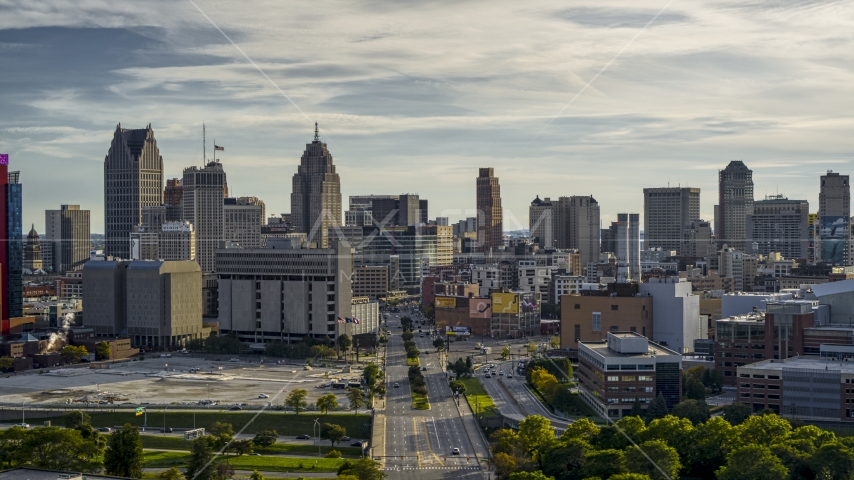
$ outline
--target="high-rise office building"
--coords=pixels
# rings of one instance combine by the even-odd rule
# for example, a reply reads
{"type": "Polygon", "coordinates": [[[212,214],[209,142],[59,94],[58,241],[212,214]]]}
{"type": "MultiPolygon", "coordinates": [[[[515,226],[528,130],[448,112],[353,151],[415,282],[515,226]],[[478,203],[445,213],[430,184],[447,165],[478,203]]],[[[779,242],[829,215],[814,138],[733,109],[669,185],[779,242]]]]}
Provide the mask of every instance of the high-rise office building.
{"type": "Polygon", "coordinates": [[[640,235],[639,214],[635,214],[619,213],[618,217],[615,242],[617,260],[618,262],[618,274],[617,281],[620,283],[639,282],[641,277],[640,252],[640,235]]]}
{"type": "Polygon", "coordinates": [[[547,197],[542,200],[537,196],[531,203],[529,210],[529,235],[533,238],[537,238],[540,247],[549,249],[554,247],[555,234],[554,229],[554,216],[553,205],[550,198],[547,197]]]}
{"type": "Polygon", "coordinates": [[[261,229],[264,218],[264,203],[254,197],[243,197],[239,198],[224,198],[224,240],[228,242],[236,242],[243,248],[250,249],[261,248],[261,229]]]}
{"type": "Polygon", "coordinates": [[[81,270],[90,257],[91,244],[90,210],[81,210],[79,205],[61,205],[60,209],[57,214],[50,214],[46,212],[46,216],[51,217],[58,215],[60,227],[59,232],[60,240],[53,243],[58,246],[58,255],[54,255],[54,271],[59,272],[65,272],[81,270]]]}
{"type": "MultiPolygon", "coordinates": [[[[7,288],[7,295],[2,299],[4,318],[15,318],[23,316],[23,257],[22,216],[23,207],[22,196],[22,186],[19,180],[20,175],[18,171],[8,172],[5,188],[6,202],[5,220],[7,237],[2,237],[8,239],[7,256],[0,261],[5,272],[3,288],[7,288]]],[[[0,171],[0,176],[5,172],[0,171]]]]}
{"type": "Polygon", "coordinates": [[[167,205],[180,206],[182,205],[183,189],[181,183],[181,179],[176,178],[166,180],[166,186],[164,189],[164,198],[163,203],[167,205]]]}
{"type": "MultiPolygon", "coordinates": [[[[383,226],[416,226],[420,224],[426,224],[428,203],[427,199],[420,199],[418,194],[403,194],[399,195],[373,196],[369,208],[360,210],[368,214],[363,221],[365,227],[372,224],[364,222],[370,219],[383,226]]],[[[363,202],[366,197],[361,197],[363,202]]],[[[351,207],[353,200],[351,196],[351,207]]]]}
{"type": "Polygon", "coordinates": [[[682,243],[679,251],[681,256],[703,258],[716,255],[716,249],[712,240],[712,231],[710,223],[699,219],[690,222],[682,231],[682,243]]]}
{"type": "Polygon", "coordinates": [[[225,175],[222,165],[218,163],[210,162],[203,168],[192,167],[184,169],[182,182],[183,194],[182,202],[183,208],[183,218],[192,224],[195,230],[196,240],[196,258],[203,272],[215,272],[215,251],[224,237],[224,189],[225,175]]]}
{"type": "Polygon", "coordinates": [[[33,225],[27,237],[26,243],[24,246],[24,259],[23,268],[31,272],[35,272],[39,270],[43,270],[42,255],[42,251],[40,243],[40,238],[33,225]]]}
{"type": "Polygon", "coordinates": [[[683,230],[688,226],[690,222],[700,218],[700,188],[667,187],[665,188],[644,188],[644,249],[659,248],[666,250],[676,250],[678,254],[682,254],[680,250],[683,230]]]}
{"type": "Polygon", "coordinates": [[[163,162],[150,124],[144,129],[124,129],[118,124],[110,148],[105,158],[104,167],[105,201],[104,209],[105,221],[105,255],[121,258],[129,258],[129,236],[135,226],[140,225],[142,208],[151,205],[159,205],[163,203],[163,162]]]}
{"type": "Polygon", "coordinates": [[[809,239],[808,225],[809,205],[806,200],[790,200],[782,195],[776,195],[754,202],[754,212],[747,216],[747,231],[749,244],[754,245],[758,248],[750,253],[767,255],[773,252],[781,253],[785,259],[806,259],[809,239]]]}
{"type": "Polygon", "coordinates": [[[715,222],[718,230],[715,234],[719,246],[725,243],[730,247],[743,251],[746,247],[746,226],[747,216],[753,213],[754,203],[754,185],[752,179],[752,172],[740,159],[730,162],[724,170],[719,171],[719,200],[715,222]]]}
{"type": "Polygon", "coordinates": [[[296,231],[306,233],[308,242],[316,242],[319,248],[328,248],[328,227],[342,224],[342,202],[340,188],[340,179],[333,163],[333,159],[325,143],[320,140],[316,123],[314,140],[306,146],[297,173],[293,175],[291,201],[291,220],[296,231]]]}
{"type": "Polygon", "coordinates": [[[478,228],[478,242],[483,252],[487,252],[498,249],[503,246],[502,211],[499,180],[495,175],[492,167],[479,169],[479,175],[476,181],[476,188],[478,228]]]}
{"type": "Polygon", "coordinates": [[[555,226],[557,244],[557,248],[566,249],[578,249],[581,254],[582,265],[586,265],[597,261],[599,257],[600,245],[600,208],[598,202],[591,196],[572,196],[570,197],[560,197],[557,202],[555,226]]]}
{"type": "Polygon", "coordinates": [[[826,175],[821,176],[820,180],[819,207],[818,217],[819,227],[820,261],[836,265],[848,265],[850,261],[848,255],[850,236],[849,228],[850,220],[850,187],[848,175],[841,175],[836,172],[828,171],[826,175]]]}

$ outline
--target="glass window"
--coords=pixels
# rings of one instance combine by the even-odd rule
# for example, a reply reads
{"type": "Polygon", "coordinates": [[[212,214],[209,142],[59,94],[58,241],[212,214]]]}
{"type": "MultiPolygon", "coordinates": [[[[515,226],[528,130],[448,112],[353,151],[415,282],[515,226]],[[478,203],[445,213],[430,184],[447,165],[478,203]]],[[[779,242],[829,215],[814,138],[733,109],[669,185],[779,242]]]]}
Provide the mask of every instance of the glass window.
{"type": "Polygon", "coordinates": [[[601,312],[593,312],[592,315],[592,331],[595,332],[601,332],[601,312]]]}

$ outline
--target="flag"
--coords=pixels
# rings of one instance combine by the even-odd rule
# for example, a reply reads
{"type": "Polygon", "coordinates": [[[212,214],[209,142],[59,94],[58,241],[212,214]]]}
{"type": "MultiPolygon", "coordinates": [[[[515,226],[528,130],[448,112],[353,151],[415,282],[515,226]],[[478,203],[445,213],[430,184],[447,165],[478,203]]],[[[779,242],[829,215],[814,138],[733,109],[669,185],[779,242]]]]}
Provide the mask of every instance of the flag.
{"type": "Polygon", "coordinates": [[[340,323],[345,323],[345,322],[344,318],[343,318],[339,316],[338,318],[337,316],[337,322],[340,323]]]}
{"type": "Polygon", "coordinates": [[[360,320],[359,319],[354,317],[353,319],[353,323],[358,324],[360,324],[360,320]]]}
{"type": "Polygon", "coordinates": [[[224,147],[220,146],[214,145],[214,150],[217,151],[224,151],[224,147]]]}
{"type": "Polygon", "coordinates": [[[139,416],[144,414],[145,412],[145,407],[137,407],[136,410],[135,416],[139,416]]]}
{"type": "Polygon", "coordinates": [[[354,321],[351,318],[347,317],[345,317],[346,323],[351,323],[354,321]]]}

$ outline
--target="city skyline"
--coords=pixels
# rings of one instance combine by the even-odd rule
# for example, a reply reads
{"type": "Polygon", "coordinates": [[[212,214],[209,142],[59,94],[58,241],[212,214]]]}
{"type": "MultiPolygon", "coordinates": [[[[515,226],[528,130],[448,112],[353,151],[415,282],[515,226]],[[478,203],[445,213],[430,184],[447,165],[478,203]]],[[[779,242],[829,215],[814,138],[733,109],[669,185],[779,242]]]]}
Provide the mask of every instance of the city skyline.
{"type": "Polygon", "coordinates": [[[7,74],[0,106],[7,114],[0,122],[0,145],[33,186],[24,192],[24,220],[43,232],[43,210],[71,202],[91,211],[95,233],[103,223],[100,167],[116,122],[135,129],[152,123],[164,157],[164,178],[180,177],[184,167],[202,166],[201,123],[207,122],[209,157],[214,139],[227,148],[220,158],[232,177],[233,196],[252,195],[265,200],[270,214],[289,211],[289,192],[281,190],[281,174],[295,172],[303,144],[311,142],[311,124],[318,121],[342,177],[342,197],[376,192],[376,179],[386,176],[403,190],[434,200],[430,213],[460,220],[476,205],[470,179],[478,166],[491,165],[501,179],[506,231],[526,226],[528,205],[534,197],[592,195],[601,202],[603,225],[615,220],[617,212],[638,211],[643,189],[676,186],[701,188],[701,219],[712,220],[717,172],[733,160],[742,160],[754,173],[756,200],[776,192],[817,204],[820,177],[827,169],[847,174],[853,150],[845,141],[850,120],[851,73],[845,66],[851,44],[843,21],[851,6],[795,3],[767,5],[672,4],[645,29],[664,4],[610,3],[559,9],[548,3],[454,6],[455,15],[436,22],[425,19],[445,8],[441,4],[377,11],[372,6],[346,5],[338,16],[325,16],[323,7],[296,3],[286,19],[271,15],[271,3],[248,12],[219,1],[198,4],[306,114],[287,101],[190,3],[163,3],[72,8],[59,5],[49,13],[35,15],[25,7],[4,11],[0,34],[7,74]],[[624,46],[625,50],[555,121],[551,121],[624,46]],[[489,20],[475,27],[466,19],[476,15],[489,20]],[[608,189],[616,182],[626,185],[631,178],[630,188],[608,189]],[[65,72],[61,80],[50,74],[58,68],[65,72]],[[334,18],[352,19],[342,26],[334,18]],[[323,42],[312,39],[323,30],[323,42]]]}

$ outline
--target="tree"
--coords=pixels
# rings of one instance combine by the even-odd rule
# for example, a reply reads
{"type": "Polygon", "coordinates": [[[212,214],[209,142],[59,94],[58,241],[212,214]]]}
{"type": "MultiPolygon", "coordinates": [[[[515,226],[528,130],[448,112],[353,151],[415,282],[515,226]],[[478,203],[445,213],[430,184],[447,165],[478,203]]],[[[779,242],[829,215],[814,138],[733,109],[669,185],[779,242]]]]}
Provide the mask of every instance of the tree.
{"type": "Polygon", "coordinates": [[[340,425],[327,423],[322,423],[320,431],[320,438],[323,440],[329,440],[334,448],[335,443],[343,441],[346,436],[346,429],[340,425]]]}
{"type": "Polygon", "coordinates": [[[307,403],[305,399],[307,395],[307,391],[302,389],[295,389],[289,393],[284,403],[286,406],[292,408],[297,415],[307,407],[307,403]]]}
{"type": "Polygon", "coordinates": [[[556,335],[550,338],[549,344],[550,348],[555,349],[561,348],[560,347],[560,337],[556,335]]]}
{"type": "Polygon", "coordinates": [[[597,477],[604,479],[608,479],[617,474],[625,473],[626,469],[625,464],[625,455],[623,450],[613,449],[604,449],[591,452],[586,457],[584,466],[581,473],[581,478],[597,477]]]}
{"type": "Polygon", "coordinates": [[[733,451],[728,457],[726,466],[720,468],[716,473],[718,480],[777,480],[787,478],[789,471],[782,463],[766,446],[753,444],[749,444],[733,451]]]}
{"type": "Polygon", "coordinates": [[[705,400],[705,388],[701,382],[701,381],[694,378],[690,378],[687,382],[685,386],[685,395],[688,399],[699,400],[705,400]]]}
{"type": "Polygon", "coordinates": [[[438,352],[442,350],[444,346],[445,341],[441,338],[436,338],[432,343],[432,344],[436,350],[438,352]]]}
{"type": "Polygon", "coordinates": [[[185,477],[181,471],[174,467],[172,467],[167,470],[165,470],[158,475],[158,478],[162,480],[186,480],[185,477]]]}
{"type": "Polygon", "coordinates": [[[381,397],[383,397],[386,395],[387,391],[386,385],[384,383],[380,383],[376,385],[371,390],[372,394],[377,395],[381,397]]]}
{"type": "Polygon", "coordinates": [[[555,476],[546,476],[543,472],[539,471],[528,472],[527,470],[523,472],[515,472],[509,475],[509,480],[555,480],[555,476]]]}
{"type": "Polygon", "coordinates": [[[327,394],[320,397],[316,402],[316,406],[321,410],[323,414],[327,414],[330,409],[334,410],[334,409],[338,408],[338,404],[336,395],[332,394],[327,394]]]}
{"type": "Polygon", "coordinates": [[[105,342],[100,342],[96,344],[95,356],[96,354],[96,360],[102,361],[105,360],[110,360],[111,355],[111,351],[109,343],[105,342]]]}
{"type": "Polygon", "coordinates": [[[549,420],[542,416],[538,415],[533,415],[527,417],[519,423],[519,430],[518,435],[528,453],[533,455],[534,454],[555,440],[554,430],[549,420]]]}
{"type": "Polygon", "coordinates": [[[363,392],[358,388],[349,388],[347,391],[347,397],[349,404],[350,410],[354,410],[357,415],[358,413],[358,408],[364,406],[365,404],[363,397],[363,392]]]}
{"type": "Polygon", "coordinates": [[[560,437],[562,441],[567,441],[570,439],[576,438],[588,441],[599,435],[600,429],[592,422],[584,417],[568,425],[566,429],[560,437]]]}
{"type": "MultiPolygon", "coordinates": [[[[586,455],[592,448],[589,444],[582,440],[578,439],[572,439],[566,442],[554,442],[545,448],[538,454],[543,473],[549,477],[546,478],[557,478],[561,479],[576,478],[584,464],[586,455]]],[[[514,478],[517,474],[513,473],[510,478],[514,478]]]]}
{"type": "Polygon", "coordinates": [[[351,348],[352,344],[352,339],[346,334],[341,334],[337,340],[337,344],[341,352],[346,354],[347,351],[351,348]]]}
{"type": "Polygon", "coordinates": [[[653,440],[642,443],[639,447],[630,447],[626,452],[625,456],[627,469],[631,472],[645,474],[655,480],[662,480],[678,478],[678,473],[681,468],[679,455],[675,449],[662,440],[653,440]],[[661,475],[663,470],[665,475],[661,475]]]}
{"type": "Polygon", "coordinates": [[[715,417],[697,426],[693,437],[695,441],[690,457],[691,465],[689,469],[693,476],[704,478],[714,478],[714,472],[726,463],[726,458],[732,447],[734,440],[734,429],[726,420],[720,417],[715,417]]]}
{"type": "Polygon", "coordinates": [[[276,443],[278,439],[278,434],[276,430],[264,430],[257,433],[252,442],[260,447],[268,447],[276,443]]]}
{"type": "Polygon", "coordinates": [[[704,402],[706,401],[689,399],[679,403],[674,408],[673,414],[678,417],[685,418],[691,421],[692,425],[696,425],[707,421],[710,417],[709,406],[704,402]]]}
{"type": "Polygon", "coordinates": [[[452,380],[449,385],[452,392],[456,394],[464,394],[466,391],[466,386],[462,381],[456,380],[452,380]]]}
{"type": "Polygon", "coordinates": [[[644,411],[642,405],[639,399],[640,398],[635,398],[632,407],[630,414],[630,416],[644,417],[644,411]]]}
{"type": "Polygon", "coordinates": [[[264,480],[264,476],[259,472],[260,471],[254,470],[252,474],[249,476],[250,480],[264,480]]]}
{"type": "Polygon", "coordinates": [[[506,361],[511,355],[511,351],[510,346],[506,345],[502,347],[501,354],[501,359],[506,361]]]}
{"type": "Polygon", "coordinates": [[[219,463],[216,467],[215,473],[215,477],[219,480],[230,480],[234,478],[235,472],[234,467],[227,463],[219,463]]]}
{"type": "Polygon", "coordinates": [[[309,348],[309,354],[313,357],[327,358],[335,355],[335,351],[331,348],[326,345],[314,345],[309,348]]]}
{"type": "Polygon", "coordinates": [[[499,478],[508,478],[510,474],[516,470],[517,466],[516,458],[508,453],[503,452],[499,452],[493,455],[493,463],[495,467],[496,477],[499,478]]]}
{"type": "Polygon", "coordinates": [[[28,463],[35,467],[50,470],[57,470],[87,472],[93,472],[99,470],[101,466],[99,459],[101,452],[96,443],[85,440],[79,431],[74,429],[62,429],[58,427],[40,427],[27,432],[23,438],[17,453],[17,460],[22,463],[28,463]]]}
{"type": "Polygon", "coordinates": [[[810,460],[810,466],[813,471],[817,473],[821,472],[826,474],[829,478],[838,479],[849,479],[854,478],[854,451],[837,442],[832,442],[821,446],[812,456],[810,460]]]}
{"type": "Polygon", "coordinates": [[[750,406],[741,402],[734,402],[723,407],[723,418],[729,422],[733,426],[739,425],[749,418],[751,415],[752,411],[750,406]]]}
{"type": "Polygon", "coordinates": [[[552,374],[540,367],[536,367],[531,373],[531,383],[535,388],[541,392],[547,389],[549,385],[554,385],[558,384],[557,378],[552,374]]]}
{"type": "Polygon", "coordinates": [[[420,354],[419,350],[415,346],[411,346],[406,349],[406,356],[408,359],[412,359],[417,358],[420,354]]]}
{"type": "Polygon", "coordinates": [[[230,423],[217,421],[210,429],[210,433],[213,437],[222,438],[226,438],[229,442],[234,434],[233,426],[230,423]]]}
{"type": "Polygon", "coordinates": [[[91,425],[91,416],[84,412],[80,410],[75,410],[64,413],[62,417],[64,426],[71,429],[78,429],[82,425],[91,425]]]}
{"type": "Polygon", "coordinates": [[[666,401],[661,393],[651,402],[651,403],[647,410],[647,416],[650,420],[658,418],[663,418],[668,412],[666,401]]]}
{"type": "Polygon", "coordinates": [[[373,363],[369,363],[364,367],[363,372],[363,377],[367,385],[371,388],[377,381],[377,380],[382,378],[382,373],[377,365],[373,363]]]}
{"type": "Polygon", "coordinates": [[[529,341],[525,346],[529,356],[533,357],[537,350],[537,345],[532,342],[529,341]]]}
{"type": "Polygon", "coordinates": [[[763,415],[759,416],[751,416],[735,428],[736,434],[743,444],[746,445],[753,443],[768,446],[778,443],[790,435],[792,431],[791,424],[786,420],[776,415],[763,415]]]}
{"type": "Polygon", "coordinates": [[[645,474],[633,473],[621,473],[619,474],[613,475],[607,479],[610,480],[651,480],[650,476],[645,474]]]}
{"type": "Polygon", "coordinates": [[[693,451],[696,444],[696,431],[690,420],[670,415],[668,415],[663,418],[654,420],[648,425],[642,436],[642,441],[656,440],[660,440],[665,442],[676,450],[681,459],[687,459],[693,451]]]}
{"type": "Polygon", "coordinates": [[[189,462],[186,469],[185,476],[190,479],[201,480],[213,480],[216,473],[216,468],[213,461],[214,459],[213,445],[214,439],[208,436],[202,436],[193,441],[192,449],[189,462]]]}
{"type": "Polygon", "coordinates": [[[66,345],[60,352],[60,356],[64,362],[69,363],[79,363],[82,358],[88,356],[88,352],[86,348],[81,346],[66,345]]]}
{"type": "Polygon", "coordinates": [[[404,343],[411,341],[414,337],[413,331],[405,330],[402,334],[401,336],[404,343]]]}
{"type": "Polygon", "coordinates": [[[142,478],[143,444],[137,427],[127,423],[122,428],[110,435],[104,455],[104,466],[105,470],[108,475],[123,477],[142,478]]]}
{"type": "Polygon", "coordinates": [[[364,457],[357,460],[346,460],[343,465],[338,470],[339,479],[345,475],[351,475],[355,477],[359,480],[381,480],[387,476],[384,472],[380,470],[380,463],[375,461],[368,457],[364,457]]]}
{"type": "Polygon", "coordinates": [[[232,440],[228,446],[228,450],[233,451],[239,456],[245,454],[249,454],[253,452],[253,440],[247,439],[243,439],[241,440],[232,440]]]}
{"type": "Polygon", "coordinates": [[[0,372],[7,373],[5,372],[10,372],[14,370],[14,360],[10,357],[4,356],[0,358],[0,372]]]}
{"type": "Polygon", "coordinates": [[[20,448],[27,431],[19,427],[12,427],[5,430],[0,430],[0,471],[6,466],[11,467],[18,456],[20,448]]]}
{"type": "Polygon", "coordinates": [[[722,371],[717,370],[711,370],[709,375],[710,377],[708,386],[714,394],[722,391],[723,385],[724,380],[722,371]]]}

